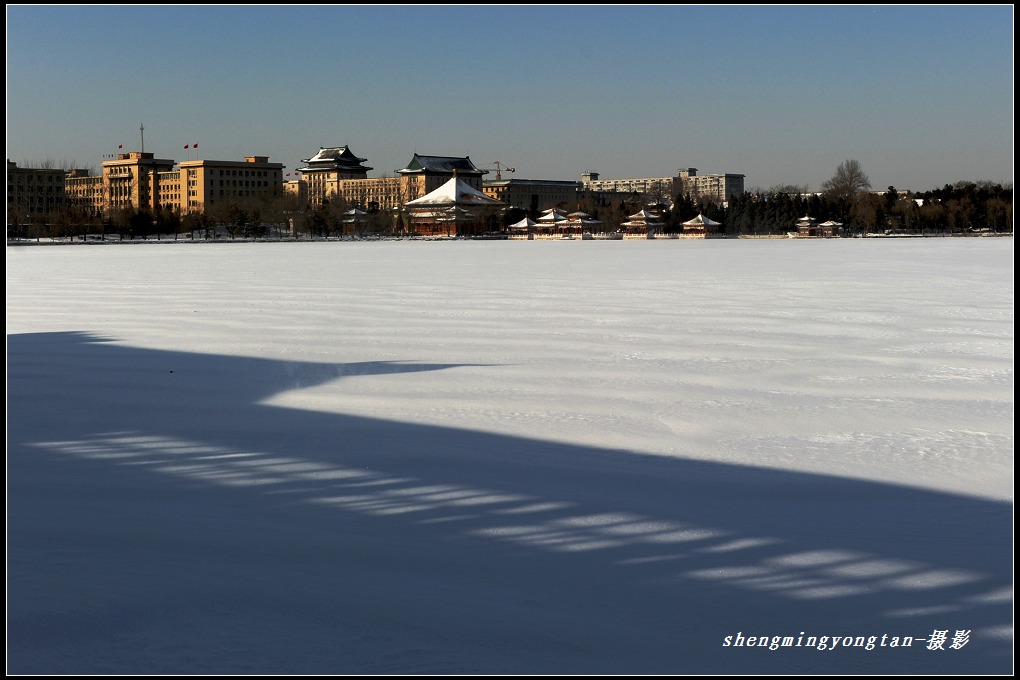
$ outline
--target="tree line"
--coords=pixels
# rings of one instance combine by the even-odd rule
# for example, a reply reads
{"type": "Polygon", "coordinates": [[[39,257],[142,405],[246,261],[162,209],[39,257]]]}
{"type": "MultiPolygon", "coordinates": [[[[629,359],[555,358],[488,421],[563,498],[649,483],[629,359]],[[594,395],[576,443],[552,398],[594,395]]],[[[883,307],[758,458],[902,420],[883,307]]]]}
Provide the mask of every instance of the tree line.
{"type": "Polygon", "coordinates": [[[673,210],[679,213],[675,219],[681,223],[699,211],[722,224],[723,233],[730,235],[781,235],[795,230],[798,221],[806,215],[820,222],[833,221],[842,224],[842,233],[849,236],[883,234],[922,235],[927,234],[1012,233],[1012,187],[986,181],[961,181],[935,190],[920,192],[899,191],[891,185],[883,192],[874,192],[859,162],[851,159],[840,164],[832,177],[822,184],[820,192],[809,192],[806,187],[779,186],[766,190],[754,189],[732,199],[725,207],[686,196],[674,202],[673,210]]]}

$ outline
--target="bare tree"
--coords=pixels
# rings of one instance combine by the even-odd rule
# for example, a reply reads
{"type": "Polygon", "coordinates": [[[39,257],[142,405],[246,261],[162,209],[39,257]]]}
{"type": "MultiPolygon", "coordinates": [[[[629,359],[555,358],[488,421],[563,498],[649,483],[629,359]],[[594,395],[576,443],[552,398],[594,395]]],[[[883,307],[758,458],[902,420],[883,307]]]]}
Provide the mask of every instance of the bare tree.
{"type": "Polygon", "coordinates": [[[838,199],[849,199],[858,193],[870,189],[870,181],[862,169],[858,160],[848,159],[839,165],[834,175],[822,184],[822,190],[838,199]]]}
{"type": "Polygon", "coordinates": [[[768,189],[767,192],[760,192],[758,193],[781,194],[786,194],[792,196],[790,197],[805,195],[809,193],[807,185],[802,186],[793,184],[778,184],[768,189]]]}
{"type": "MultiPolygon", "coordinates": [[[[841,221],[847,223],[848,218],[853,218],[852,210],[859,194],[870,189],[870,181],[857,160],[849,159],[839,165],[834,175],[822,184],[822,189],[829,200],[833,203],[841,221]]],[[[847,224],[847,229],[852,231],[853,225],[847,224]]]]}

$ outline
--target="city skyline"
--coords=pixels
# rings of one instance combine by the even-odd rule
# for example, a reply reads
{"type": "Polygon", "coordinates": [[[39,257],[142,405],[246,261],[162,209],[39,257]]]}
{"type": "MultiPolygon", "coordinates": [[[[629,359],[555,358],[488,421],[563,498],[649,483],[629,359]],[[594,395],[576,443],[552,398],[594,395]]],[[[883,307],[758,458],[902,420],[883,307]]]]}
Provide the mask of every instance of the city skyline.
{"type": "Polygon", "coordinates": [[[250,154],[267,156],[291,173],[321,147],[348,145],[372,167],[371,177],[393,176],[415,153],[469,157],[480,167],[513,166],[516,178],[574,180],[589,169],[606,178],[670,176],[681,167],[697,167],[700,174],[743,173],[748,189],[790,184],[815,190],[848,158],[858,159],[876,189],[928,190],[961,180],[1012,183],[1012,6],[352,6],[7,6],[7,156],[19,164],[46,161],[96,168],[108,154],[140,149],[139,125],[145,125],[145,150],[163,158],[238,160],[250,154]]]}

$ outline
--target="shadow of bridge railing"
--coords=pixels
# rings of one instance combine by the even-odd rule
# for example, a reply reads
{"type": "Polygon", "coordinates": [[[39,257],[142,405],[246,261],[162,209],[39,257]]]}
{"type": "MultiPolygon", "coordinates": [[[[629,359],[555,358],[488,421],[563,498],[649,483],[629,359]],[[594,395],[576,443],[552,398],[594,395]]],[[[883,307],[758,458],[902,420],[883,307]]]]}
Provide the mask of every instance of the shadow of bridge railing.
{"type": "Polygon", "coordinates": [[[271,394],[356,374],[391,379],[415,370],[456,370],[456,366],[395,363],[305,364],[127,348],[79,334],[8,336],[9,669],[67,672],[123,671],[444,673],[549,672],[687,673],[692,672],[1001,672],[1011,667],[1011,508],[1006,503],[838,477],[660,457],[457,429],[263,406],[271,394]],[[911,643],[897,647],[770,650],[723,648],[724,638],[737,636],[883,636],[911,643]],[[965,648],[927,651],[925,638],[935,630],[971,632],[965,648]]]}

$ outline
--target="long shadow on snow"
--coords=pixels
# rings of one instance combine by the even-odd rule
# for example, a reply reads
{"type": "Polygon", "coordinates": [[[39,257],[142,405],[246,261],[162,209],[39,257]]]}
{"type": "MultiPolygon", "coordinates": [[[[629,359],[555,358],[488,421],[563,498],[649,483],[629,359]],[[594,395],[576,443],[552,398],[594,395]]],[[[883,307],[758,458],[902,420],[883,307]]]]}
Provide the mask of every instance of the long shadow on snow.
{"type": "Polygon", "coordinates": [[[393,380],[411,371],[456,370],[457,366],[406,363],[310,364],[121,347],[82,333],[8,335],[8,671],[14,673],[868,673],[1011,673],[1011,507],[1006,503],[838,477],[678,459],[401,422],[260,405],[273,394],[358,374],[393,380]],[[877,636],[877,649],[807,647],[810,635],[877,636]],[[725,636],[791,636],[800,647],[722,647],[725,636]],[[962,649],[926,650],[932,630],[972,631],[962,649]],[[916,637],[911,647],[888,647],[894,637],[916,637]]]}

